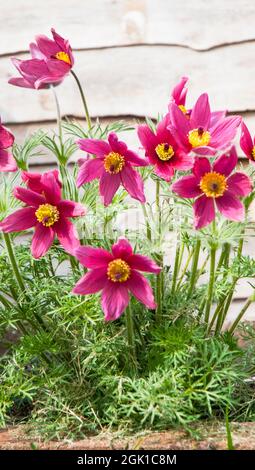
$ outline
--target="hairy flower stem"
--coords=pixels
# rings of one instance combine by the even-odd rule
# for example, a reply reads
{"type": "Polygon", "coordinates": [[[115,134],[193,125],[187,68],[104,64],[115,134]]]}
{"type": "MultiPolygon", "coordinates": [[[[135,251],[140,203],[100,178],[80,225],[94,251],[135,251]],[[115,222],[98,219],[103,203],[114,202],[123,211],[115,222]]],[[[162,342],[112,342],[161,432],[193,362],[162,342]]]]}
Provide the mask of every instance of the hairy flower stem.
{"type": "Polygon", "coordinates": [[[178,291],[181,285],[183,279],[186,273],[191,260],[194,253],[194,249],[192,249],[189,254],[188,256],[185,264],[180,277],[178,280],[178,283],[176,289],[178,291]]]}
{"type": "Polygon", "coordinates": [[[198,264],[200,251],[201,246],[201,242],[200,239],[197,239],[194,251],[192,263],[191,273],[190,284],[187,296],[189,297],[191,296],[196,283],[197,275],[198,264]]]}
{"type": "Polygon", "coordinates": [[[234,322],[229,330],[229,333],[232,334],[233,334],[237,326],[242,318],[253,301],[253,297],[249,297],[251,298],[248,298],[245,304],[234,322]]]}
{"type": "Polygon", "coordinates": [[[126,325],[127,338],[131,363],[130,371],[135,372],[137,371],[137,364],[136,349],[135,344],[134,325],[132,311],[130,303],[129,303],[126,309],[125,315],[126,325]]]}
{"type": "Polygon", "coordinates": [[[145,204],[141,204],[142,209],[145,221],[146,227],[146,233],[148,241],[150,241],[151,243],[152,237],[151,230],[150,226],[149,219],[147,211],[145,204]]]}
{"type": "Polygon", "coordinates": [[[173,273],[171,291],[171,295],[174,295],[176,288],[177,279],[179,271],[179,266],[180,266],[179,262],[180,254],[180,246],[178,242],[177,244],[175,256],[174,268],[173,273]]]}
{"type": "Polygon", "coordinates": [[[63,137],[62,125],[61,118],[61,114],[59,102],[57,94],[54,86],[52,84],[51,86],[51,90],[52,90],[56,106],[57,116],[57,122],[59,134],[59,138],[61,150],[61,156],[64,157],[63,152],[64,152],[63,137]]]}
{"type": "Polygon", "coordinates": [[[207,300],[205,310],[205,322],[207,325],[209,321],[209,317],[212,304],[214,286],[215,276],[215,272],[216,252],[216,247],[213,245],[211,248],[211,252],[210,257],[211,255],[210,268],[210,277],[208,287],[207,296],[207,300]]]}
{"type": "Polygon", "coordinates": [[[80,82],[77,76],[73,70],[71,70],[71,74],[72,74],[78,86],[81,97],[83,104],[85,112],[86,119],[89,131],[91,130],[92,126],[92,125],[88,108],[85,96],[80,82]]]}
{"type": "Polygon", "coordinates": [[[10,237],[8,233],[3,233],[3,237],[7,251],[10,263],[12,267],[14,275],[16,279],[18,285],[22,293],[24,293],[26,289],[24,282],[17,263],[16,260],[11,241],[10,237]]]}
{"type": "MultiPolygon", "coordinates": [[[[163,291],[164,277],[163,268],[160,273],[158,275],[156,281],[156,302],[157,300],[156,316],[155,314],[157,324],[158,323],[160,323],[162,319],[162,299],[163,291]]],[[[158,232],[159,242],[161,245],[161,226],[162,220],[161,216],[160,197],[160,182],[158,179],[156,182],[156,208],[157,218],[158,232]]],[[[162,268],[163,266],[163,257],[160,253],[159,256],[159,262],[161,266],[162,268]]]]}

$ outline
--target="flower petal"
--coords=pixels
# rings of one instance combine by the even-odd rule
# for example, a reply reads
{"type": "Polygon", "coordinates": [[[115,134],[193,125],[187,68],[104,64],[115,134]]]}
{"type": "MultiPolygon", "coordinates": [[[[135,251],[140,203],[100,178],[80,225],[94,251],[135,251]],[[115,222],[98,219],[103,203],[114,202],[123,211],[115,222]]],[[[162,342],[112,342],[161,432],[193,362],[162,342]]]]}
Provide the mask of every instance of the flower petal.
{"type": "Polygon", "coordinates": [[[199,186],[199,181],[197,177],[193,175],[188,175],[181,178],[175,182],[172,186],[172,191],[176,193],[180,196],[184,198],[193,198],[198,196],[201,194],[201,190],[199,186]]]}
{"type": "Polygon", "coordinates": [[[186,76],[182,77],[178,83],[173,89],[171,93],[171,96],[174,102],[178,105],[185,105],[186,99],[187,89],[185,86],[188,80],[188,77],[184,77],[186,76]]]}
{"type": "Polygon", "coordinates": [[[206,157],[196,157],[195,160],[195,162],[192,170],[194,175],[200,180],[204,175],[205,174],[211,171],[211,165],[209,161],[206,157]]]}
{"type": "Polygon", "coordinates": [[[193,206],[195,220],[194,218],[194,225],[195,229],[200,229],[211,223],[215,218],[215,213],[214,202],[213,198],[206,197],[205,195],[200,196],[195,202],[193,206]]]}
{"type": "Polygon", "coordinates": [[[42,223],[38,223],[35,228],[35,231],[32,239],[31,250],[32,256],[37,259],[43,256],[48,251],[52,244],[54,239],[54,230],[50,227],[45,227],[42,223]]]}
{"type": "Polygon", "coordinates": [[[37,221],[36,217],[35,216],[35,209],[30,207],[26,207],[18,210],[13,213],[7,217],[1,222],[0,223],[0,229],[4,232],[8,233],[9,232],[16,232],[26,230],[36,225],[37,221]]]}
{"type": "Polygon", "coordinates": [[[44,194],[47,202],[53,205],[57,205],[60,201],[61,197],[61,188],[53,173],[51,172],[47,172],[41,175],[41,183],[44,194]]]}
{"type": "Polygon", "coordinates": [[[108,137],[108,141],[112,151],[120,154],[121,155],[125,155],[125,154],[128,149],[127,150],[127,145],[123,142],[118,140],[118,137],[116,133],[112,132],[111,132],[108,137]]]}
{"type": "Polygon", "coordinates": [[[239,199],[231,192],[230,191],[226,191],[223,196],[216,199],[216,204],[218,209],[221,213],[224,216],[228,219],[235,221],[243,221],[245,217],[245,210],[243,205],[239,199]]]}
{"type": "Polygon", "coordinates": [[[29,206],[36,207],[40,205],[45,204],[45,198],[44,196],[29,189],[24,188],[20,187],[16,187],[13,192],[15,197],[29,206]]]}
{"type": "Polygon", "coordinates": [[[58,205],[58,209],[64,217],[76,217],[85,215],[86,211],[83,205],[80,203],[68,200],[61,200],[59,204],[58,205]]]}
{"type": "Polygon", "coordinates": [[[0,148],[0,171],[5,172],[10,172],[17,171],[18,168],[15,160],[11,153],[6,150],[0,148]]]}
{"type": "Polygon", "coordinates": [[[134,166],[142,166],[142,167],[150,165],[147,159],[143,157],[141,157],[133,151],[127,150],[125,153],[125,160],[126,160],[134,166]]]}
{"type": "Polygon", "coordinates": [[[106,250],[102,248],[96,248],[89,246],[79,246],[75,251],[75,255],[82,265],[88,268],[92,268],[93,269],[98,268],[102,268],[107,267],[108,263],[114,259],[111,253],[110,253],[106,250]]]}
{"type": "MultiPolygon", "coordinates": [[[[178,141],[182,142],[183,144],[188,145],[188,137],[187,137],[190,130],[191,129],[189,120],[187,118],[177,105],[175,103],[171,103],[169,109],[171,122],[176,131],[174,135],[175,139],[176,138],[178,137],[178,141]]],[[[169,130],[172,130],[172,126],[171,129],[169,130]]]]}
{"type": "Polygon", "coordinates": [[[220,120],[216,126],[211,130],[211,137],[210,146],[217,148],[224,148],[232,141],[236,134],[238,128],[241,122],[241,116],[230,116],[220,120]]]}
{"type": "Polygon", "coordinates": [[[243,122],[242,121],[241,127],[241,131],[240,146],[241,148],[248,158],[252,157],[251,156],[251,153],[253,149],[253,142],[249,131],[245,123],[243,122]]]}
{"type": "Polygon", "coordinates": [[[245,174],[240,172],[236,172],[236,173],[232,175],[228,178],[227,183],[229,191],[230,191],[237,196],[239,196],[243,197],[249,195],[253,187],[253,185],[251,179],[245,174]]]}
{"type": "Polygon", "coordinates": [[[131,245],[128,240],[124,237],[119,237],[118,242],[113,245],[112,246],[112,253],[115,259],[116,258],[120,258],[126,260],[133,254],[133,249],[131,245]]]}
{"type": "Polygon", "coordinates": [[[74,252],[80,245],[77,232],[75,227],[67,218],[63,217],[61,217],[58,222],[56,222],[53,226],[59,240],[60,244],[64,247],[67,252],[73,255],[74,255],[74,252]]]}
{"type": "Polygon", "coordinates": [[[108,143],[98,139],[80,139],[77,141],[77,145],[78,143],[80,149],[84,151],[95,155],[101,158],[103,158],[103,157],[111,152],[111,148],[108,143]]]}
{"type": "Polygon", "coordinates": [[[8,129],[1,125],[1,122],[0,125],[0,148],[5,149],[6,149],[12,146],[14,141],[14,137],[13,135],[8,129]]]}
{"type": "Polygon", "coordinates": [[[103,172],[100,179],[99,189],[102,200],[105,206],[107,206],[111,203],[113,198],[119,187],[121,182],[120,174],[112,174],[108,173],[104,170],[103,172]]]}
{"type": "Polygon", "coordinates": [[[134,254],[128,259],[128,263],[130,267],[136,270],[141,271],[147,272],[154,273],[158,274],[161,270],[161,267],[156,264],[153,260],[146,256],[138,254],[134,254]]]}
{"type": "Polygon", "coordinates": [[[224,154],[217,158],[213,165],[213,170],[226,176],[229,176],[233,170],[236,166],[238,161],[238,158],[236,150],[234,146],[233,146],[230,151],[229,156],[228,154],[224,154]]]}
{"type": "Polygon", "coordinates": [[[73,289],[72,293],[82,295],[93,294],[103,289],[107,281],[107,276],[106,271],[105,271],[100,268],[101,269],[94,269],[85,274],[77,283],[73,289]]]}
{"type": "Polygon", "coordinates": [[[166,181],[170,182],[172,178],[174,175],[174,169],[170,162],[162,162],[158,159],[154,167],[154,171],[158,176],[166,181]]]}
{"type": "Polygon", "coordinates": [[[155,309],[156,307],[153,292],[148,280],[142,275],[133,269],[130,277],[126,282],[125,284],[133,295],[141,302],[147,307],[150,309],[155,309]]]}
{"type": "Polygon", "coordinates": [[[143,204],[146,200],[144,193],[144,184],[142,179],[139,173],[133,169],[131,165],[130,164],[126,162],[124,167],[120,174],[121,176],[121,181],[124,187],[131,197],[138,200],[143,204]]]}
{"type": "Polygon", "coordinates": [[[97,158],[93,158],[87,160],[80,166],[77,179],[77,186],[79,187],[95,179],[100,177],[103,171],[103,164],[102,159],[97,158]]]}
{"type": "Polygon", "coordinates": [[[156,147],[158,143],[157,138],[150,128],[146,125],[139,125],[137,129],[137,131],[138,137],[147,154],[149,152],[154,152],[156,147]]]}
{"type": "Polygon", "coordinates": [[[192,110],[190,118],[190,122],[191,128],[196,128],[201,127],[204,129],[208,129],[210,121],[211,115],[209,102],[208,95],[209,94],[205,93],[201,95],[200,96],[196,102],[192,110]]]}
{"type": "Polygon", "coordinates": [[[105,314],[105,321],[111,321],[115,320],[120,317],[126,308],[129,302],[129,296],[127,287],[123,284],[119,283],[119,284],[109,281],[108,281],[105,286],[102,293],[102,308],[105,314]]]}

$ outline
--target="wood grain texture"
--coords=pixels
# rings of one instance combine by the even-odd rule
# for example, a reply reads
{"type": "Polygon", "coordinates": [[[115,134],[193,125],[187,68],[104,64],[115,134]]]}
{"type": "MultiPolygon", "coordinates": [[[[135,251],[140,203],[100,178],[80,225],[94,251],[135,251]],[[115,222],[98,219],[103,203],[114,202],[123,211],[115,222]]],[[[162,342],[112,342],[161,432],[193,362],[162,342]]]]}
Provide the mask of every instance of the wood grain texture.
{"type": "MultiPolygon", "coordinates": [[[[86,92],[90,111],[92,116],[142,116],[146,115],[156,117],[158,112],[162,113],[166,111],[171,89],[183,74],[191,76],[189,98],[189,103],[193,102],[201,92],[207,91],[210,95],[212,108],[217,109],[226,108],[231,111],[242,112],[255,109],[255,89],[253,77],[255,76],[255,43],[243,45],[236,45],[201,53],[176,47],[162,46],[144,46],[76,52],[76,71],[80,78],[86,92]]],[[[7,83],[9,77],[16,74],[9,58],[0,59],[0,86],[1,90],[0,111],[4,121],[16,123],[50,120],[55,118],[54,100],[49,90],[42,90],[38,91],[18,88],[7,83]]],[[[70,75],[57,89],[63,114],[70,115],[83,116],[83,111],[78,91],[70,75]]]]}
{"type": "Polygon", "coordinates": [[[10,0],[6,2],[1,2],[0,54],[11,53],[28,50],[28,45],[36,34],[49,34],[49,30],[52,25],[63,35],[69,38],[73,48],[81,49],[106,47],[135,44],[176,44],[200,50],[206,49],[236,42],[250,41],[255,39],[254,25],[255,21],[255,12],[253,0],[212,0],[208,2],[204,0],[156,0],[71,0],[63,2],[63,0],[45,0],[39,3],[32,0],[10,0]]]}

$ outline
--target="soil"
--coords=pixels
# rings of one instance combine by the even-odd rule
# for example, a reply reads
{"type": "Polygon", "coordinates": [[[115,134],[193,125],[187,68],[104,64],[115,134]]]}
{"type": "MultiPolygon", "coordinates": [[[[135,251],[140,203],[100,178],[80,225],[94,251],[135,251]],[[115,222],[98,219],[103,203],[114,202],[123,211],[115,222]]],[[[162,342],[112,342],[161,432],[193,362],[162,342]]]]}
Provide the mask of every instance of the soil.
{"type": "MultiPolygon", "coordinates": [[[[143,449],[147,450],[151,449],[156,450],[223,450],[227,448],[225,424],[219,423],[214,424],[199,426],[193,429],[192,438],[184,430],[171,430],[164,432],[156,432],[137,435],[130,437],[121,438],[111,435],[106,432],[94,437],[87,437],[81,440],[73,441],[51,441],[47,442],[43,441],[39,438],[35,439],[30,437],[25,426],[20,426],[7,429],[0,431],[0,450],[6,450],[23,449],[60,450],[103,450],[116,449],[125,450],[129,449],[134,450],[143,449]]],[[[235,449],[238,450],[255,450],[255,423],[246,422],[248,423],[231,423],[232,437],[235,449]]]]}

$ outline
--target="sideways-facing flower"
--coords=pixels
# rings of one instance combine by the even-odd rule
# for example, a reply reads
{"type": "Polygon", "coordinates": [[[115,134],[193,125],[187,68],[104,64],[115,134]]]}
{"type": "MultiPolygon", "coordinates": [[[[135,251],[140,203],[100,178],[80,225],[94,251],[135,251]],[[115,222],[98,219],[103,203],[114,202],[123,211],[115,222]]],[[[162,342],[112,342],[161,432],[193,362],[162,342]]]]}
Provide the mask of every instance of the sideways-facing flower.
{"type": "Polygon", "coordinates": [[[80,149],[91,154],[96,155],[96,158],[87,159],[80,167],[78,172],[77,185],[79,187],[97,178],[100,179],[99,191],[103,202],[105,206],[110,204],[120,185],[123,185],[126,190],[133,198],[138,200],[143,203],[145,202],[144,188],[143,181],[138,172],[133,169],[133,166],[147,166],[148,162],[129,149],[125,143],[118,140],[116,133],[110,133],[108,137],[108,142],[95,139],[80,139],[78,142],[80,149]]]}
{"type": "Polygon", "coordinates": [[[188,88],[187,90],[186,84],[188,81],[188,77],[182,77],[175,87],[173,89],[171,93],[170,102],[170,104],[174,102],[187,117],[189,116],[191,111],[186,109],[186,99],[188,88]]]}
{"type": "Polygon", "coordinates": [[[17,170],[17,166],[15,160],[12,155],[7,149],[8,149],[12,146],[14,141],[14,137],[12,133],[5,127],[1,124],[1,119],[0,122],[0,171],[5,172],[12,172],[17,170]]]}
{"type": "Polygon", "coordinates": [[[169,108],[171,123],[169,127],[175,138],[182,147],[186,153],[192,151],[198,154],[214,155],[219,150],[226,149],[234,138],[241,121],[241,117],[237,116],[224,117],[224,112],[211,113],[208,97],[209,96],[205,93],[200,96],[192,109],[189,120],[175,103],[170,104],[169,108]]]}
{"type": "Polygon", "coordinates": [[[154,261],[147,257],[139,254],[134,254],[132,247],[127,239],[123,238],[119,238],[118,242],[112,246],[111,252],[106,251],[105,249],[88,246],[81,246],[75,251],[75,255],[78,259],[89,271],[81,278],[73,289],[73,293],[82,295],[91,294],[102,291],[102,308],[104,312],[106,321],[118,319],[126,308],[129,302],[129,291],[132,294],[149,309],[156,309],[152,289],[148,281],[139,271],[141,271],[158,274],[161,269],[154,261]]]}
{"type": "Polygon", "coordinates": [[[247,196],[252,191],[252,183],[249,177],[240,171],[230,175],[236,166],[238,159],[235,147],[232,147],[229,156],[225,154],[221,156],[214,162],[212,166],[208,159],[204,157],[196,157],[195,163],[193,169],[193,175],[188,175],[181,178],[172,185],[172,190],[180,196],[184,198],[196,198],[193,207],[195,220],[194,225],[197,230],[211,223],[215,218],[215,205],[223,216],[230,220],[237,221],[243,221],[245,217],[245,211],[244,206],[239,198],[247,196]]]}
{"type": "Polygon", "coordinates": [[[9,83],[20,87],[40,89],[49,87],[50,84],[57,84],[61,82],[70,71],[74,63],[72,51],[69,42],[56,33],[54,29],[51,29],[53,40],[43,35],[38,35],[36,38],[36,42],[30,44],[30,51],[32,59],[26,60],[12,59],[13,64],[20,73],[21,77],[10,78],[9,83]]]}
{"type": "Polygon", "coordinates": [[[175,170],[187,170],[191,168],[193,164],[193,158],[184,152],[176,142],[172,134],[168,128],[169,124],[169,115],[167,115],[158,123],[155,134],[148,125],[138,125],[138,137],[145,150],[145,154],[151,164],[154,165],[154,170],[157,175],[167,181],[170,181],[174,174],[175,170]]]}
{"type": "Polygon", "coordinates": [[[79,246],[79,242],[75,227],[70,221],[69,218],[81,216],[85,214],[84,208],[81,204],[68,200],[61,199],[61,188],[56,177],[51,171],[42,175],[38,183],[39,185],[37,191],[20,187],[14,188],[14,196],[27,205],[23,208],[19,209],[4,219],[0,224],[0,229],[4,232],[19,232],[30,228],[35,227],[33,238],[32,237],[31,251],[34,258],[39,258],[47,252],[53,243],[55,236],[57,236],[61,245],[64,247],[67,252],[73,254],[74,250],[79,246]]]}
{"type": "Polygon", "coordinates": [[[255,135],[253,139],[252,139],[251,135],[245,123],[243,122],[242,121],[241,130],[240,147],[248,158],[248,160],[249,158],[254,165],[255,163],[255,135]]]}

